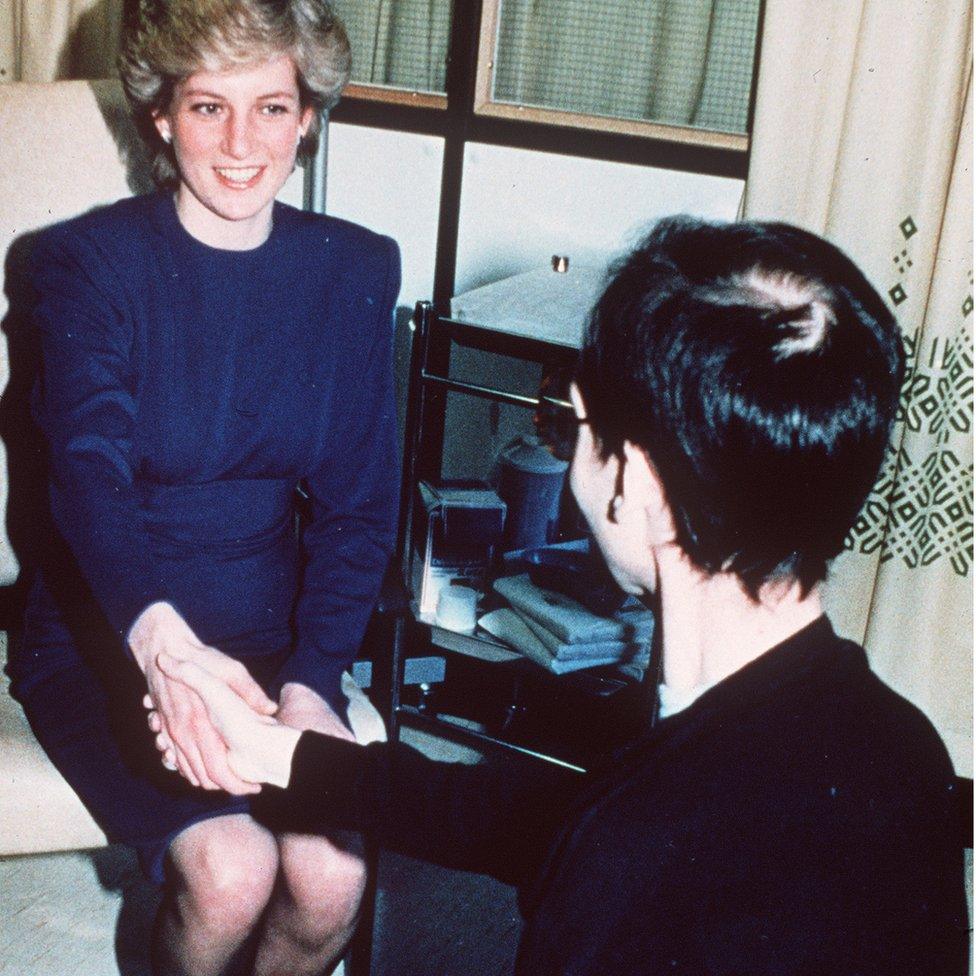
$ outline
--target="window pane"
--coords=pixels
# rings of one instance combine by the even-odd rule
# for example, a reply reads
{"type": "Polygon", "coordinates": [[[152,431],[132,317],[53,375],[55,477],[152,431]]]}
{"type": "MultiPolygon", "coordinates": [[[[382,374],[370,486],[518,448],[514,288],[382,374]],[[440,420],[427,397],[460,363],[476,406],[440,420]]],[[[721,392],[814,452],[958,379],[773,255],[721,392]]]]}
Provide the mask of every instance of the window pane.
{"type": "Polygon", "coordinates": [[[493,94],[495,101],[734,133],[746,133],[749,101],[760,0],[500,0],[493,94]]]}
{"type": "Polygon", "coordinates": [[[350,39],[353,57],[352,81],[360,83],[390,86],[416,91],[439,93],[445,92],[445,76],[450,24],[451,0],[333,0],[332,5],[345,26],[350,39]]]}

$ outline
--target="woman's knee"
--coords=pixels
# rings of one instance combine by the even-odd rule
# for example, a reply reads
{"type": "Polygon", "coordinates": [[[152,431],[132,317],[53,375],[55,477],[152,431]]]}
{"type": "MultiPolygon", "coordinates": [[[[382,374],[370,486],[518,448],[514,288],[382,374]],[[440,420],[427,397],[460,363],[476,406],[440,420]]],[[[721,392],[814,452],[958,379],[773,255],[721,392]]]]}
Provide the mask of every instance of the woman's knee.
{"type": "Polygon", "coordinates": [[[292,834],[286,834],[278,838],[281,873],[289,896],[295,907],[308,917],[321,919],[324,926],[341,926],[349,924],[356,919],[366,884],[366,867],[360,838],[356,835],[344,838],[339,843],[326,838],[292,834]]]}
{"type": "Polygon", "coordinates": [[[190,826],[172,842],[169,854],[169,866],[177,904],[184,919],[230,934],[249,929],[256,923],[271,897],[278,869],[278,847],[273,835],[244,814],[210,819],[190,826]]]}

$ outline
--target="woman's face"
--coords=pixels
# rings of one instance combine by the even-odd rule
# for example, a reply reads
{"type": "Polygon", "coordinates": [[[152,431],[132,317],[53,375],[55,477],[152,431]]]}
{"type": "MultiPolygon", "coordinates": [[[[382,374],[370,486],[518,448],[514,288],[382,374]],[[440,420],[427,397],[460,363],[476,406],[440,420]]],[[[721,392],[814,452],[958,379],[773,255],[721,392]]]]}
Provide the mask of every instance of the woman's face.
{"type": "Polygon", "coordinates": [[[301,107],[295,65],[290,57],[283,56],[249,66],[222,71],[198,71],[177,85],[169,110],[154,120],[163,139],[171,138],[181,181],[176,199],[182,223],[191,234],[215,246],[246,247],[260,243],[269,233],[273,200],[294,168],[297,146],[311,119],[313,109],[301,107]]]}

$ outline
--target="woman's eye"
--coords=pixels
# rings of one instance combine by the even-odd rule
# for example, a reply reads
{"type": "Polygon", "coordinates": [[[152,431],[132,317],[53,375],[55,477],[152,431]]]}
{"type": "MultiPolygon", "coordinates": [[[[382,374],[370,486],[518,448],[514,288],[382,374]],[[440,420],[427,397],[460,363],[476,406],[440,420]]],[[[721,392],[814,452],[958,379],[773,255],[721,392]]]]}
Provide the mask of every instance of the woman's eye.
{"type": "Polygon", "coordinates": [[[262,107],[263,114],[275,116],[288,114],[288,106],[281,104],[275,104],[267,104],[262,107]]]}
{"type": "Polygon", "coordinates": [[[197,103],[192,106],[191,110],[196,113],[206,116],[212,116],[217,114],[220,110],[220,106],[216,103],[197,103]]]}

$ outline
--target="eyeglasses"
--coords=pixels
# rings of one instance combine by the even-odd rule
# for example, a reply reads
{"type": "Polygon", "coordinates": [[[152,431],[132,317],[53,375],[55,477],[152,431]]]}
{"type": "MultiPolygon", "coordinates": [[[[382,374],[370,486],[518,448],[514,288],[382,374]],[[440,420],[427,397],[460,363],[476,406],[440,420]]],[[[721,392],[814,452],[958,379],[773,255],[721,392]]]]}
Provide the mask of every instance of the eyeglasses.
{"type": "Polygon", "coordinates": [[[572,460],[580,426],[589,422],[586,418],[578,417],[568,399],[568,389],[572,374],[568,372],[557,372],[545,378],[540,388],[539,403],[534,416],[534,426],[540,441],[557,459],[568,462],[572,460]]]}
{"type": "Polygon", "coordinates": [[[536,431],[543,444],[557,459],[568,462],[573,461],[580,426],[590,423],[588,418],[576,416],[571,407],[559,405],[558,411],[554,410],[549,418],[540,424],[539,413],[536,414],[536,431]]]}

